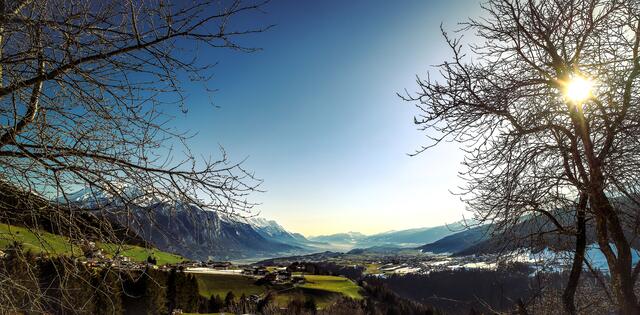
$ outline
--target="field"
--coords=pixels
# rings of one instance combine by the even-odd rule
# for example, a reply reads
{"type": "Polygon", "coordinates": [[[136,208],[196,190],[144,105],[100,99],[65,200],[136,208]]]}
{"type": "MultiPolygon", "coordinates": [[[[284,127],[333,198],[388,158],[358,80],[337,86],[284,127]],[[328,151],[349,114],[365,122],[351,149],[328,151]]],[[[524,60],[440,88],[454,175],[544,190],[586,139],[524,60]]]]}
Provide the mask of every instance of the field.
{"type": "Polygon", "coordinates": [[[375,263],[365,264],[367,270],[363,271],[367,274],[376,274],[381,273],[380,269],[380,265],[375,263]]]}
{"type": "Polygon", "coordinates": [[[342,277],[319,275],[305,275],[305,283],[292,288],[289,290],[279,293],[276,298],[276,302],[282,306],[286,306],[292,299],[300,299],[304,300],[310,298],[314,300],[319,308],[323,308],[331,304],[343,295],[355,299],[362,299],[359,286],[348,279],[342,277]]]}
{"type": "Polygon", "coordinates": [[[256,279],[249,277],[238,275],[205,274],[196,274],[196,278],[198,283],[199,291],[202,296],[209,297],[212,295],[218,295],[223,299],[229,291],[232,291],[236,297],[240,297],[243,293],[247,296],[255,294],[260,295],[266,292],[267,288],[264,286],[256,285],[255,283],[256,279]]]}
{"type": "Polygon", "coordinates": [[[275,287],[255,284],[256,279],[254,278],[238,275],[204,274],[196,274],[199,287],[199,291],[202,296],[209,297],[212,295],[218,295],[223,298],[231,290],[238,299],[243,293],[247,296],[252,295],[262,295],[269,291],[276,293],[275,302],[284,308],[291,300],[298,299],[304,300],[311,298],[315,301],[319,308],[323,308],[332,303],[342,295],[356,299],[362,299],[360,292],[360,288],[352,281],[343,277],[315,275],[306,275],[304,284],[293,286],[275,287]]]}
{"type": "MultiPolygon", "coordinates": [[[[70,256],[82,256],[82,251],[79,246],[73,245],[68,238],[63,236],[41,231],[34,232],[26,228],[4,224],[0,224],[0,249],[3,249],[15,242],[21,243],[25,249],[37,254],[44,253],[55,256],[63,255],[70,256]]],[[[132,260],[141,262],[146,260],[148,256],[153,256],[157,259],[157,264],[176,263],[185,259],[177,255],[160,251],[156,249],[149,249],[137,246],[129,245],[121,245],[97,243],[97,246],[101,248],[107,256],[113,256],[119,250],[120,255],[128,257],[132,260]]]]}
{"type": "Polygon", "coordinates": [[[306,275],[304,284],[300,285],[301,288],[308,289],[325,291],[338,293],[354,299],[362,299],[362,295],[360,293],[360,287],[349,279],[343,277],[319,275],[306,275]]]}

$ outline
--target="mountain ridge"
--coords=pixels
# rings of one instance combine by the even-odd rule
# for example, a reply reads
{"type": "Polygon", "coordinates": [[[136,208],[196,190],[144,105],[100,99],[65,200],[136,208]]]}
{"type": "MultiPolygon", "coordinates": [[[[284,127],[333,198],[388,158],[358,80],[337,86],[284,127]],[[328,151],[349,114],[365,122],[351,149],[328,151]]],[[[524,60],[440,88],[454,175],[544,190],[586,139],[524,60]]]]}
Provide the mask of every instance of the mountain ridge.
{"type": "Polygon", "coordinates": [[[340,249],[348,250],[356,248],[362,248],[378,246],[392,246],[410,248],[433,242],[462,230],[466,225],[464,221],[458,221],[450,224],[439,225],[430,227],[414,228],[403,230],[393,230],[369,235],[365,235],[359,232],[351,232],[314,236],[309,236],[308,239],[312,241],[320,241],[329,243],[340,249]]]}
{"type": "MultiPolygon", "coordinates": [[[[130,228],[144,239],[160,249],[175,252],[185,257],[202,260],[210,259],[229,260],[278,257],[279,256],[305,254],[330,250],[348,251],[357,248],[384,247],[413,248],[440,240],[457,232],[465,226],[463,221],[429,227],[390,231],[369,235],[353,231],[342,233],[306,237],[299,233],[291,232],[274,220],[256,216],[242,217],[200,209],[194,205],[182,204],[154,198],[141,198],[141,205],[130,207],[123,215],[112,215],[117,222],[130,228]]],[[[106,206],[117,207],[119,203],[113,196],[87,188],[68,194],[64,202],[74,203],[89,209],[106,206]]],[[[121,187],[122,193],[130,197],[144,192],[130,187],[121,187]]]]}
{"type": "MultiPolygon", "coordinates": [[[[135,231],[139,236],[160,249],[174,252],[191,259],[205,260],[209,259],[224,260],[246,259],[258,257],[263,258],[300,253],[310,253],[312,247],[307,239],[291,233],[274,221],[261,218],[242,218],[202,209],[191,205],[146,198],[141,205],[131,206],[121,213],[109,214],[113,219],[135,231]]],[[[104,206],[117,208],[120,204],[109,195],[85,188],[68,195],[64,201],[89,209],[104,206]]],[[[125,188],[122,190],[129,194],[135,194],[137,190],[125,188]]]]}

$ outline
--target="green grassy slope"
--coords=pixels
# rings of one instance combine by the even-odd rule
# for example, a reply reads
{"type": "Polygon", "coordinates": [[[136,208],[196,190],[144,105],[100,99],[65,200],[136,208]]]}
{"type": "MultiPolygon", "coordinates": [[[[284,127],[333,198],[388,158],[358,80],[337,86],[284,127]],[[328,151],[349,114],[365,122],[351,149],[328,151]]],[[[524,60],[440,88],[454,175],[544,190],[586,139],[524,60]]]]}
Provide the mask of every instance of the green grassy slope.
{"type": "Polygon", "coordinates": [[[145,261],[149,255],[156,258],[157,265],[172,264],[178,263],[184,261],[185,259],[178,255],[166,252],[164,252],[154,248],[148,248],[132,245],[125,245],[103,244],[101,243],[97,245],[110,255],[114,255],[117,251],[122,256],[128,257],[134,261],[145,261]]]}
{"type": "Polygon", "coordinates": [[[41,231],[36,233],[26,228],[4,224],[0,224],[0,248],[5,248],[15,242],[21,243],[25,250],[29,250],[37,254],[41,253],[45,253],[56,256],[59,255],[73,255],[77,256],[82,255],[81,249],[77,246],[73,246],[66,237],[61,236],[41,231]]]}
{"type": "Polygon", "coordinates": [[[277,288],[254,284],[257,279],[240,275],[196,274],[199,287],[199,291],[202,296],[209,297],[212,295],[218,295],[223,298],[226,296],[227,292],[232,291],[237,298],[244,294],[248,296],[253,294],[260,295],[265,294],[268,290],[276,294],[275,302],[284,308],[292,299],[300,299],[313,298],[319,307],[323,308],[331,304],[342,295],[356,299],[362,299],[361,288],[355,283],[350,280],[343,277],[334,276],[312,275],[305,275],[305,283],[300,285],[292,286],[285,288],[277,288]]]}
{"type": "Polygon", "coordinates": [[[285,307],[292,299],[300,299],[304,300],[310,298],[314,300],[317,306],[321,309],[325,308],[333,303],[342,296],[346,296],[355,299],[362,299],[361,289],[357,284],[346,278],[336,276],[314,275],[305,275],[305,283],[297,286],[287,291],[278,294],[276,298],[277,304],[285,307]]]}
{"type": "Polygon", "coordinates": [[[362,299],[362,295],[360,293],[360,287],[352,281],[344,277],[320,275],[305,275],[305,283],[299,286],[302,288],[339,293],[354,299],[362,299]]]}
{"type": "MultiPolygon", "coordinates": [[[[5,248],[13,243],[14,241],[22,244],[25,250],[29,250],[37,254],[44,253],[55,256],[61,255],[72,256],[82,256],[82,251],[79,246],[73,245],[67,237],[42,231],[32,231],[27,228],[4,224],[0,224],[0,249],[5,248]]],[[[160,251],[156,249],[148,249],[143,247],[130,245],[119,245],[98,243],[97,246],[101,248],[107,255],[112,256],[117,252],[122,256],[128,257],[134,261],[145,261],[148,256],[155,256],[158,265],[169,263],[176,263],[184,260],[184,258],[173,254],[160,251]]]]}

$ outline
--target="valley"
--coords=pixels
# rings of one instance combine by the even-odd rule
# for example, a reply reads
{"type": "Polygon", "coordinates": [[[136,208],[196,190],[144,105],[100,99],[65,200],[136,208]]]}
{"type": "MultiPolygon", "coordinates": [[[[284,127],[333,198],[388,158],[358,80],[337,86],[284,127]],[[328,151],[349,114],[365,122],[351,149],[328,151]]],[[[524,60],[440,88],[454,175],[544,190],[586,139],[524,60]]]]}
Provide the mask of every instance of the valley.
{"type": "MultiPolygon", "coordinates": [[[[252,310],[268,305],[275,309],[294,309],[299,305],[330,313],[332,309],[351,303],[378,304],[381,298],[394,298],[394,305],[413,305],[418,302],[442,310],[485,309],[484,304],[473,302],[473,296],[479,294],[491,307],[508,309],[514,305],[508,299],[518,296],[527,296],[536,292],[535,278],[562,277],[562,271],[569,267],[568,253],[546,249],[541,251],[522,249],[508,253],[491,251],[487,245],[492,243],[482,227],[451,233],[431,243],[416,247],[402,247],[397,243],[340,251],[327,250],[295,255],[267,258],[251,257],[248,261],[236,260],[203,260],[185,257],[148,246],[106,243],[76,240],[44,231],[3,224],[0,228],[4,259],[11,259],[17,247],[38,259],[44,255],[66,257],[95,272],[140,273],[159,279],[171,278],[172,274],[186,282],[176,283],[184,296],[184,309],[193,314],[219,310],[233,311],[252,310]],[[501,279],[482,292],[494,292],[485,294],[473,288],[450,291],[452,283],[466,281],[477,286],[487,285],[487,279],[501,279]],[[512,295],[497,292],[501,285],[516,288],[512,295]],[[477,249],[479,243],[484,250],[469,254],[460,254],[477,249]],[[469,304],[453,303],[447,299],[465,301],[469,304]],[[438,296],[446,300],[434,299],[438,296]]],[[[274,222],[265,221],[260,224],[269,227],[269,235],[293,235],[274,222]]],[[[602,258],[597,258],[598,248],[590,246],[588,253],[592,265],[599,268],[607,267],[602,258]]],[[[123,307],[135,309],[140,301],[129,298],[123,300],[123,307]]],[[[315,240],[315,244],[319,243],[330,248],[330,244],[315,240]]],[[[345,242],[337,236],[332,241],[345,242]]],[[[636,254],[633,261],[640,260],[636,254]]]]}
{"type": "MultiPolygon", "coordinates": [[[[392,298],[394,306],[417,310],[424,308],[449,311],[503,309],[513,308],[513,299],[536,295],[540,278],[553,288],[566,275],[565,271],[571,266],[571,253],[563,250],[563,239],[552,247],[528,247],[526,243],[504,243],[502,233],[491,233],[491,225],[467,226],[466,222],[366,235],[356,232],[307,237],[288,230],[275,221],[257,217],[244,218],[200,209],[192,205],[170,203],[160,200],[147,200],[128,210],[136,225],[130,225],[115,213],[107,219],[131,232],[137,245],[108,243],[90,238],[72,239],[54,233],[6,224],[0,227],[4,259],[11,259],[19,249],[37,261],[48,255],[81,267],[92,273],[113,273],[148,277],[163,287],[176,287],[176,299],[183,310],[196,314],[223,310],[242,313],[267,307],[276,310],[304,308],[331,313],[335,309],[351,305],[357,309],[373,304],[378,309],[387,309],[383,300],[392,298]],[[472,285],[452,291],[451,284],[466,282],[472,285]],[[511,295],[498,290],[504,286],[515,288],[511,295]],[[172,278],[183,280],[171,282],[172,278]]],[[[596,275],[607,276],[606,262],[592,243],[588,246],[587,255],[596,275]]],[[[96,201],[81,191],[72,195],[77,206],[90,209],[96,201]]],[[[145,299],[127,296],[122,296],[122,307],[135,310],[145,299]]],[[[158,290],[136,280],[130,280],[127,291],[158,290]]],[[[537,219],[522,220],[519,226],[522,234],[541,223],[537,219]]],[[[97,202],[118,206],[120,200],[101,194],[97,202]]],[[[634,252],[633,261],[637,263],[640,257],[634,252]]],[[[99,215],[88,210],[87,215],[99,215]]]]}
{"type": "MultiPolygon", "coordinates": [[[[275,307],[288,309],[297,303],[307,303],[319,310],[329,309],[350,300],[357,301],[371,298],[371,287],[361,281],[372,277],[381,279],[398,275],[421,274],[461,268],[476,268],[491,257],[452,257],[442,254],[424,253],[417,249],[390,247],[375,247],[364,249],[354,249],[345,253],[327,251],[304,255],[268,259],[249,264],[245,263],[218,261],[202,261],[186,258],[151,247],[142,247],[134,245],[120,245],[87,241],[72,241],[66,237],[38,230],[30,230],[20,226],[2,225],[0,229],[4,259],[12,259],[18,247],[25,255],[35,255],[36,262],[43,254],[65,259],[71,259],[91,272],[146,273],[151,277],[162,279],[176,272],[186,279],[193,275],[195,290],[182,289],[185,293],[198,294],[194,301],[206,300],[225,301],[222,305],[208,308],[189,306],[191,311],[239,309],[240,305],[250,308],[265,302],[275,307]]],[[[128,298],[123,301],[125,308],[135,308],[138,302],[128,298]]]]}
{"type": "MultiPolygon", "coordinates": [[[[141,238],[158,249],[169,252],[173,252],[187,258],[197,260],[225,260],[240,263],[250,263],[275,257],[310,254],[325,251],[347,251],[357,248],[379,247],[384,248],[412,248],[431,243],[464,230],[465,225],[462,221],[439,226],[385,232],[370,235],[354,232],[305,237],[301,234],[287,230],[276,221],[254,216],[244,217],[200,209],[195,206],[171,202],[159,199],[145,199],[143,191],[123,186],[126,195],[132,198],[139,196],[142,201],[126,213],[112,216],[112,220],[129,228],[141,238]]],[[[67,200],[77,206],[89,209],[102,205],[117,208],[121,202],[117,197],[85,188],[68,195],[67,200]]]]}
{"type": "Polygon", "coordinates": [[[470,315],[489,314],[556,315],[640,315],[640,0],[277,1],[265,0],[17,0],[0,2],[0,314],[157,315],[470,315]]]}

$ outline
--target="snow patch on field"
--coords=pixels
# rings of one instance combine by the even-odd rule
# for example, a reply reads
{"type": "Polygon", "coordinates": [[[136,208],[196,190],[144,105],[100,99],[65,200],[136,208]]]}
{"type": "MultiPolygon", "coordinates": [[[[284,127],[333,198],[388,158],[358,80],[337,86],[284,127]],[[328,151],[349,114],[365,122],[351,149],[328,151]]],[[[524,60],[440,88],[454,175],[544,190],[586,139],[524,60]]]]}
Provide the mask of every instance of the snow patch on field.
{"type": "Polygon", "coordinates": [[[402,274],[413,273],[421,270],[421,268],[413,267],[403,267],[401,268],[395,269],[393,272],[397,274],[402,274]]]}
{"type": "Polygon", "coordinates": [[[227,270],[209,268],[203,267],[188,267],[190,268],[185,268],[184,272],[189,273],[211,274],[232,275],[241,275],[243,270],[239,269],[225,269],[227,270]]]}

